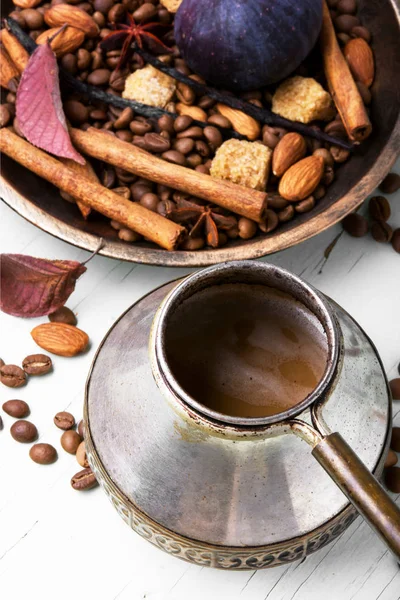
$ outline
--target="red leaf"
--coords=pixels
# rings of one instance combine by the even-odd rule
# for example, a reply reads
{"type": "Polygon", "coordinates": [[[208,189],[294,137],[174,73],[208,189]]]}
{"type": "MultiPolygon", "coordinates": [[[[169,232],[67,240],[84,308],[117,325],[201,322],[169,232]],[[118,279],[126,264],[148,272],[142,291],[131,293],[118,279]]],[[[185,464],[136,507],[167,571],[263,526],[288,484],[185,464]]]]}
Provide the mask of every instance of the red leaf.
{"type": "Polygon", "coordinates": [[[58,67],[56,59],[49,43],[38,46],[31,56],[27,66],[23,72],[17,93],[16,104],[16,114],[21,131],[28,141],[34,145],[50,153],[60,157],[70,158],[81,164],[85,164],[85,159],[73,148],[69,135],[61,100],[58,75],[58,67]]]}
{"type": "Polygon", "coordinates": [[[0,254],[0,286],[1,292],[0,309],[4,312],[14,316],[25,317],[36,317],[46,315],[53,312],[64,304],[74,289],[76,280],[86,271],[86,267],[76,261],[51,260],[43,259],[17,254],[0,254]]]}

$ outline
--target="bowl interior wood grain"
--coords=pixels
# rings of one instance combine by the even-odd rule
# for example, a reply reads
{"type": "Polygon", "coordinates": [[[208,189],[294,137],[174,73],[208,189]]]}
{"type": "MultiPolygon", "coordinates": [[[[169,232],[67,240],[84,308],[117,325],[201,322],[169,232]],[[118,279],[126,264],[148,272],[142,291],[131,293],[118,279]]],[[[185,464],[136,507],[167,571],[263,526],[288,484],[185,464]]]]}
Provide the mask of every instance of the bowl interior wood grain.
{"type": "MultiPolygon", "coordinates": [[[[144,242],[132,245],[120,242],[105,218],[99,215],[84,222],[76,206],[62,200],[56,188],[25,169],[7,157],[2,156],[2,198],[19,214],[47,232],[84,249],[92,250],[97,246],[99,237],[105,238],[105,245],[100,253],[107,256],[139,263],[169,266],[204,266],[224,261],[260,257],[284,249],[311,237],[331,226],[357,207],[380,182],[390,169],[400,151],[400,87],[397,82],[400,71],[400,21],[399,8],[395,0],[359,0],[361,22],[370,29],[373,37],[373,47],[376,63],[376,77],[372,88],[373,100],[371,107],[371,117],[374,129],[370,138],[357,150],[352,158],[338,170],[336,180],[328,189],[326,196],[308,213],[296,217],[271,234],[246,241],[234,240],[226,247],[195,252],[181,251],[167,252],[144,242]]],[[[3,0],[2,13],[11,12],[11,0],[3,0]]]]}

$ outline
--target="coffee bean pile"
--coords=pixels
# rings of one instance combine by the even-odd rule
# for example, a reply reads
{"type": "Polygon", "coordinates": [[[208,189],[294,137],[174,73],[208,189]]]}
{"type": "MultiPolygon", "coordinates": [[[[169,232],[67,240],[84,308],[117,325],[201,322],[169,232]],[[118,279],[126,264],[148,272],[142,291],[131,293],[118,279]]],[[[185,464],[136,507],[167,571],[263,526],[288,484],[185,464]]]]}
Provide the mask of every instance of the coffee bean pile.
{"type": "MultiPolygon", "coordinates": [[[[75,455],[78,463],[83,469],[74,475],[71,480],[71,486],[78,491],[89,490],[97,485],[96,479],[89,466],[86,454],[84,438],[84,424],[82,419],[77,426],[74,416],[70,412],[60,411],[53,418],[54,424],[63,431],[60,441],[62,447],[67,453],[75,455]]],[[[10,427],[10,433],[14,440],[20,443],[32,444],[38,437],[38,430],[35,424],[25,419],[30,415],[30,407],[26,401],[18,399],[10,399],[3,403],[2,408],[5,414],[16,420],[10,427]]],[[[19,387],[23,378],[21,374],[40,375],[47,373],[52,369],[52,360],[46,355],[30,355],[23,360],[23,369],[15,365],[5,365],[4,361],[0,358],[0,368],[1,382],[10,387],[19,387]]],[[[31,446],[29,453],[30,458],[38,464],[45,465],[54,463],[59,456],[55,447],[47,443],[36,443],[31,446]]],[[[49,316],[50,321],[77,325],[77,321],[74,313],[68,307],[62,307],[49,316]]],[[[0,415],[0,429],[3,429],[3,421],[0,415]]]]}
{"type": "MultiPolygon", "coordinates": [[[[391,215],[391,209],[390,204],[386,197],[381,195],[370,198],[368,205],[368,214],[369,220],[365,217],[358,213],[353,213],[345,217],[342,222],[343,229],[353,237],[364,237],[369,231],[376,242],[381,243],[390,243],[396,252],[400,254],[400,227],[394,228],[387,222],[391,215]]],[[[400,176],[396,173],[389,173],[380,185],[379,190],[387,194],[395,193],[400,187],[400,176]]]]}
{"type": "MultiPolygon", "coordinates": [[[[184,166],[208,174],[216,149],[224,142],[220,128],[233,128],[230,120],[217,112],[216,101],[205,95],[199,96],[186,84],[178,83],[176,91],[166,110],[178,113],[177,105],[184,106],[196,119],[206,121],[208,125],[203,129],[194,124],[192,116],[184,113],[175,120],[166,114],[157,120],[134,114],[131,108],[120,109],[101,102],[90,102],[88,98],[75,93],[63,97],[65,114],[72,125],[85,130],[94,127],[122,140],[135,145],[171,163],[184,166]]],[[[65,0],[90,14],[100,29],[98,37],[85,40],[77,50],[64,55],[60,60],[61,66],[78,79],[100,88],[114,95],[121,96],[127,75],[143,67],[143,59],[135,53],[122,69],[116,70],[122,50],[118,49],[105,52],[100,49],[100,43],[112,30],[113,24],[124,23],[129,12],[138,24],[159,22],[163,27],[162,39],[173,51],[158,58],[194,80],[205,83],[200,77],[192,72],[181,57],[173,38],[173,15],[156,0],[91,0],[87,1],[65,0]]],[[[282,224],[312,210],[325,195],[328,187],[334,180],[336,169],[349,158],[349,151],[307,137],[307,154],[319,153],[324,158],[325,170],[322,180],[311,196],[300,202],[292,203],[282,198],[270,202],[266,221],[260,224],[217,208],[218,212],[233,217],[236,221],[229,230],[220,232],[218,245],[222,246],[238,238],[246,240],[258,235],[269,235],[282,224]]],[[[132,201],[173,220],[177,220],[175,208],[180,199],[189,196],[170,188],[105,164],[93,164],[104,186],[132,201]]],[[[370,43],[372,35],[360,22],[356,15],[357,7],[356,0],[329,0],[329,5],[340,44],[344,46],[349,39],[360,37],[370,43]]],[[[33,8],[25,9],[15,8],[11,15],[34,41],[47,28],[43,16],[50,7],[64,2],[53,0],[33,8]]],[[[317,50],[309,56],[294,74],[314,78],[327,88],[320,54],[317,50]]],[[[8,93],[0,112],[0,120],[3,125],[11,122],[16,133],[20,134],[15,114],[15,88],[8,93]]],[[[264,144],[273,150],[287,131],[281,128],[264,125],[256,142],[264,144]]],[[[275,86],[241,94],[242,98],[260,107],[270,107],[275,86]]],[[[129,243],[141,241],[143,237],[112,220],[109,234],[129,243]]],[[[327,125],[320,122],[312,125],[315,129],[323,128],[325,132],[341,138],[348,137],[338,113],[327,125]]],[[[207,244],[205,232],[196,228],[196,233],[183,243],[182,250],[199,250],[207,244]]],[[[356,82],[367,108],[372,100],[370,89],[360,82],[356,82]]],[[[279,179],[270,175],[267,192],[276,192],[279,179]]],[[[61,191],[62,198],[74,204],[75,199],[61,191]]],[[[190,232],[194,225],[194,220],[182,223],[190,232]]],[[[191,197],[191,201],[204,205],[203,201],[191,197]]]]}

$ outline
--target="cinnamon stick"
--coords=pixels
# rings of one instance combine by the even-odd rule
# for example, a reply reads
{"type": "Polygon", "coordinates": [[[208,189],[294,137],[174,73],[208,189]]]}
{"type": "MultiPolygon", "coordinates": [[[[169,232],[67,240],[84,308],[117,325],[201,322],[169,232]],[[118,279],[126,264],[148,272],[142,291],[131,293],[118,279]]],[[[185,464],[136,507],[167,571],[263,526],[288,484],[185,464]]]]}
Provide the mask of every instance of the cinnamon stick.
{"type": "Polygon", "coordinates": [[[111,219],[116,221],[144,236],[167,250],[175,250],[184,234],[185,229],[160,215],[145,208],[138,203],[132,202],[77,173],[56,159],[32,145],[18,136],[9,129],[3,128],[0,132],[0,150],[17,162],[75,198],[111,219]]]}
{"type": "Polygon", "coordinates": [[[320,37],[325,73],[329,89],[342,120],[349,138],[358,144],[370,135],[372,127],[363,102],[347,63],[343,55],[339,46],[332,22],[328,6],[324,0],[323,5],[323,16],[322,27],[320,37]]]}
{"type": "Polygon", "coordinates": [[[257,222],[263,221],[267,207],[267,194],[263,192],[244,187],[231,182],[214,178],[210,176],[178,165],[172,164],[160,159],[133,145],[122,141],[115,137],[111,139],[109,135],[94,128],[90,128],[86,131],[70,128],[70,135],[75,147],[87,155],[98,159],[150,180],[204,199],[257,222]]]}
{"type": "MultiPolygon", "coordinates": [[[[81,164],[71,159],[59,157],[58,160],[59,160],[77,174],[82,176],[90,180],[100,184],[100,182],[92,166],[89,161],[86,161],[85,164],[81,164]]],[[[82,202],[77,197],[73,197],[84,219],[86,220],[91,212],[91,208],[82,202]]]]}

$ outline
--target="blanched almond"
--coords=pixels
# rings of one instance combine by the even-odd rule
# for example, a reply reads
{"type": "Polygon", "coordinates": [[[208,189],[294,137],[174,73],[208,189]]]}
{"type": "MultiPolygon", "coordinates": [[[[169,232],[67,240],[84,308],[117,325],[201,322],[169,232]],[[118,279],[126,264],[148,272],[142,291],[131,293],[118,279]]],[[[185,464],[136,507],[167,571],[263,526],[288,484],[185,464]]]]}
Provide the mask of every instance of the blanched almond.
{"type": "Polygon", "coordinates": [[[216,107],[219,113],[228,119],[232,124],[233,129],[239,133],[246,136],[249,140],[255,140],[259,137],[261,129],[260,124],[255,119],[241,111],[232,108],[220,103],[217,103],[216,107]]]}
{"type": "Polygon", "coordinates": [[[52,322],[39,325],[31,331],[32,339],[42,348],[54,354],[67,357],[74,356],[84,351],[88,347],[89,339],[86,333],[74,326],[62,323],[52,322]]]}
{"type": "MultiPolygon", "coordinates": [[[[80,29],[68,25],[65,30],[59,33],[51,42],[51,47],[58,58],[73,52],[81,46],[84,40],[85,36],[84,32],[80,29]]],[[[60,26],[55,28],[49,29],[40,34],[36,40],[36,43],[41,45],[47,43],[47,40],[60,30],[60,26]]]]}
{"type": "Polygon", "coordinates": [[[280,178],[286,170],[292,165],[304,157],[306,153],[306,143],[302,135],[292,132],[283,136],[278,143],[273,152],[272,161],[272,166],[273,174],[280,178]]]}
{"type": "Polygon", "coordinates": [[[288,201],[298,201],[310,196],[319,183],[324,171],[324,162],[321,156],[309,156],[292,165],[284,174],[279,184],[279,194],[288,201]]]}
{"type": "Polygon", "coordinates": [[[75,6],[68,4],[59,4],[52,6],[45,12],[44,17],[45,22],[52,28],[59,27],[65,24],[69,25],[81,30],[89,37],[96,37],[99,32],[99,27],[91,16],[83,10],[75,6]]]}

